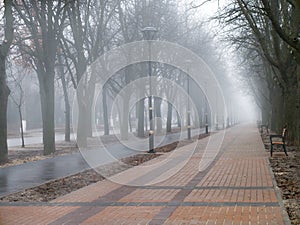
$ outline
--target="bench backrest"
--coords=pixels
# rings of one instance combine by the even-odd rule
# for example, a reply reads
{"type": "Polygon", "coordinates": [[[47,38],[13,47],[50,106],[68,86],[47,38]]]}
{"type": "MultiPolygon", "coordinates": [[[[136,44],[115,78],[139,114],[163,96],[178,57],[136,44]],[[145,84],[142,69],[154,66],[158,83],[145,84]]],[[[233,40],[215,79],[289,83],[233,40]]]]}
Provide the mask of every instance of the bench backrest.
{"type": "Polygon", "coordinates": [[[283,128],[282,133],[282,138],[284,138],[285,139],[287,135],[287,129],[285,128],[283,128]]]}

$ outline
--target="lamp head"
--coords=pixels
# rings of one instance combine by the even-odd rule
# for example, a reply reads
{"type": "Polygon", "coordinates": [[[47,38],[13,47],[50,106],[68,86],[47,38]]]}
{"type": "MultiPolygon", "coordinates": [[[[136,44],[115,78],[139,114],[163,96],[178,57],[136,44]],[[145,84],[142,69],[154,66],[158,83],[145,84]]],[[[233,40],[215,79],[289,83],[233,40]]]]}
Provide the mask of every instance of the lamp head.
{"type": "Polygon", "coordinates": [[[141,31],[143,34],[145,40],[153,40],[155,38],[155,34],[158,32],[156,28],[154,27],[146,27],[141,30],[141,31]]]}

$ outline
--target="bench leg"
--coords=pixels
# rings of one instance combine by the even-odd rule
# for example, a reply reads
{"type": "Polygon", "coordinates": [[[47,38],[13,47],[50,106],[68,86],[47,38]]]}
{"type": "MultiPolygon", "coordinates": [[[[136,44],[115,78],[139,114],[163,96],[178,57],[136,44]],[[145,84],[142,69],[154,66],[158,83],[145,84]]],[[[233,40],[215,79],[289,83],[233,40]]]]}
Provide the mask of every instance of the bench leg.
{"type": "Polygon", "coordinates": [[[270,153],[272,158],[273,150],[273,144],[271,144],[270,153]]]}
{"type": "Polygon", "coordinates": [[[288,156],[285,144],[283,144],[283,148],[286,156],[288,156]]]}

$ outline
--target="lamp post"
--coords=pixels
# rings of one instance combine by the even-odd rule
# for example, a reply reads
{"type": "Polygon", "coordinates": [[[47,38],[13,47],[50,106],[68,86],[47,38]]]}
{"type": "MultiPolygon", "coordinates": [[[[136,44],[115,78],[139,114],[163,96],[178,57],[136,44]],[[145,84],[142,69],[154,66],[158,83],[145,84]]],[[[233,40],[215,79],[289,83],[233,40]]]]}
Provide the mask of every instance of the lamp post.
{"type": "Polygon", "coordinates": [[[190,87],[189,82],[189,75],[188,77],[187,84],[188,88],[187,86],[188,92],[188,103],[187,101],[188,106],[187,111],[188,109],[187,114],[187,134],[189,141],[191,138],[191,125],[190,116],[191,112],[190,107],[190,102],[189,98],[190,94],[190,90],[188,89],[190,89],[189,85],[190,87]]]}
{"type": "Polygon", "coordinates": [[[187,137],[190,141],[191,137],[191,125],[190,116],[191,112],[190,107],[190,84],[189,71],[189,67],[191,63],[191,60],[186,59],[188,60],[186,60],[187,68],[187,73],[188,71],[187,78],[187,92],[188,96],[187,103],[187,137]]]}
{"type": "Polygon", "coordinates": [[[155,153],[154,144],[154,131],[153,116],[152,97],[152,93],[151,88],[152,90],[151,79],[152,74],[151,61],[151,40],[153,40],[157,31],[158,30],[154,27],[146,27],[141,30],[143,34],[144,38],[144,39],[148,41],[149,53],[148,67],[149,73],[149,99],[148,97],[149,105],[149,121],[150,125],[149,136],[149,149],[148,153],[155,153]]]}
{"type": "Polygon", "coordinates": [[[216,91],[216,114],[215,112],[216,119],[215,117],[216,121],[216,130],[220,129],[218,127],[218,121],[219,123],[218,118],[219,120],[218,115],[218,97],[217,88],[216,91]]]}
{"type": "Polygon", "coordinates": [[[206,97],[207,93],[207,84],[205,81],[205,133],[208,134],[208,110],[207,99],[207,95],[206,97]]]}
{"type": "Polygon", "coordinates": [[[205,133],[208,134],[208,115],[206,110],[205,115],[205,133]]]}

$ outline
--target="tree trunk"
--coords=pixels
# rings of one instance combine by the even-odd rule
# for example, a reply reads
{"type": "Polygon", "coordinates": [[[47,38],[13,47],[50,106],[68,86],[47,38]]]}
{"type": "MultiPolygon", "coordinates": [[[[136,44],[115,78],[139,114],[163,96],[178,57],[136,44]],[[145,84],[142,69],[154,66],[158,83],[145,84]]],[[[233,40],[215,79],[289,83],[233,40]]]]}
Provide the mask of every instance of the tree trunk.
{"type": "MultiPolygon", "coordinates": [[[[43,132],[44,154],[44,155],[48,155],[54,153],[55,151],[55,136],[54,115],[54,107],[55,109],[54,102],[54,72],[53,70],[52,74],[48,74],[40,73],[38,74],[40,89],[40,94],[41,104],[42,114],[43,132]]],[[[54,71],[54,66],[53,69],[54,71]]]]}
{"type": "Polygon", "coordinates": [[[144,137],[145,133],[144,135],[144,125],[145,127],[144,122],[144,99],[141,99],[137,104],[138,123],[138,127],[137,136],[140,137],[144,137]]]}
{"type": "Polygon", "coordinates": [[[132,127],[132,120],[131,113],[129,113],[129,131],[131,134],[133,130],[132,127]]]}
{"type": "Polygon", "coordinates": [[[93,136],[92,123],[95,121],[92,121],[91,108],[92,106],[90,100],[88,100],[87,109],[87,113],[85,117],[86,117],[87,129],[87,137],[91,137],[93,136]]]}
{"type": "Polygon", "coordinates": [[[179,114],[177,110],[176,112],[177,118],[177,126],[180,127],[181,127],[181,119],[179,114]]]}
{"type": "Polygon", "coordinates": [[[155,111],[156,125],[156,130],[157,134],[161,134],[162,132],[162,126],[161,111],[161,107],[162,99],[160,98],[154,98],[155,111]]]}
{"type": "Polygon", "coordinates": [[[299,112],[299,109],[297,109],[295,101],[297,98],[297,91],[296,89],[291,87],[287,93],[285,95],[285,123],[286,123],[288,127],[289,135],[288,133],[290,143],[293,145],[297,144],[298,140],[298,126],[299,114],[296,113],[299,112]]]}
{"type": "Polygon", "coordinates": [[[278,126],[280,126],[279,120],[282,120],[283,116],[283,114],[280,114],[280,112],[279,108],[283,106],[281,105],[284,104],[280,101],[280,97],[278,93],[280,90],[277,88],[273,91],[272,96],[272,102],[271,107],[271,111],[270,113],[267,106],[266,105],[264,111],[263,109],[262,120],[262,124],[267,124],[269,120],[270,122],[270,128],[278,133],[283,128],[278,126]]]}
{"type": "Polygon", "coordinates": [[[62,66],[63,64],[61,55],[58,55],[59,64],[59,71],[62,84],[63,92],[64,96],[65,110],[65,141],[69,142],[70,140],[70,106],[68,92],[65,78],[64,73],[63,66],[62,66]]]}
{"type": "Polygon", "coordinates": [[[102,100],[103,108],[103,112],[104,128],[104,135],[109,135],[109,121],[108,114],[107,99],[107,95],[106,93],[107,91],[105,87],[103,89],[102,96],[103,102],[102,100]]]}
{"type": "Polygon", "coordinates": [[[65,103],[65,140],[66,142],[70,142],[70,132],[71,134],[70,122],[71,118],[70,117],[70,106],[68,96],[66,96],[65,103]]]}
{"type": "Polygon", "coordinates": [[[6,58],[8,54],[13,38],[13,23],[12,6],[12,2],[13,1],[9,0],[4,1],[4,14],[5,22],[4,33],[4,37],[6,41],[0,45],[0,107],[0,162],[8,162],[8,156],[7,135],[7,108],[8,98],[10,91],[7,85],[6,80],[6,58]]]}
{"type": "Polygon", "coordinates": [[[194,123],[195,124],[194,127],[196,128],[200,128],[201,120],[200,122],[201,118],[200,116],[199,118],[199,114],[198,111],[194,112],[194,116],[195,114],[194,118],[196,119],[192,120],[193,117],[189,118],[191,119],[191,124],[194,123]]]}
{"type": "Polygon", "coordinates": [[[92,71],[92,75],[91,75],[89,80],[88,83],[87,91],[85,91],[86,95],[85,94],[86,104],[87,109],[86,107],[87,112],[86,116],[87,130],[87,135],[88,137],[92,137],[93,135],[93,128],[92,130],[93,124],[96,122],[92,119],[94,119],[92,115],[93,110],[92,110],[94,98],[95,93],[96,73],[95,71],[92,71]]]}
{"type": "Polygon", "coordinates": [[[123,97],[122,111],[120,117],[121,130],[120,128],[121,136],[121,140],[128,140],[128,128],[129,110],[129,101],[130,95],[129,93],[125,93],[125,97],[124,95],[123,97]]]}
{"type": "Polygon", "coordinates": [[[148,125],[149,117],[147,108],[144,106],[143,111],[144,109],[144,116],[145,114],[144,119],[144,125],[145,123],[144,129],[144,133],[146,131],[147,133],[148,129],[148,125]]]}
{"type": "MultiPolygon", "coordinates": [[[[128,140],[128,136],[129,120],[130,113],[129,112],[129,103],[131,95],[130,91],[127,89],[125,89],[123,97],[122,108],[121,117],[120,115],[121,123],[121,131],[120,129],[121,135],[121,139],[124,140],[128,140]]],[[[132,66],[129,65],[124,68],[125,85],[127,86],[130,82],[133,74],[132,66]]]]}
{"type": "Polygon", "coordinates": [[[172,116],[172,105],[169,101],[168,103],[167,112],[167,119],[166,126],[166,130],[167,134],[169,132],[171,132],[171,128],[172,116]]]}
{"type": "Polygon", "coordinates": [[[78,103],[78,116],[77,135],[77,143],[79,147],[83,147],[83,148],[87,147],[87,136],[88,138],[87,126],[88,120],[87,122],[86,117],[87,113],[86,104],[84,104],[84,100],[82,98],[79,93],[77,93],[78,103]]]}
{"type": "Polygon", "coordinates": [[[8,160],[8,155],[7,136],[7,109],[8,97],[10,93],[10,91],[6,83],[5,59],[1,54],[0,63],[0,106],[1,104],[0,111],[0,158],[0,162],[7,162],[8,160]]]}
{"type": "Polygon", "coordinates": [[[286,72],[288,74],[293,74],[293,76],[289,76],[287,80],[285,80],[285,88],[286,86],[284,93],[284,122],[288,127],[288,139],[292,145],[297,145],[299,142],[299,114],[300,110],[299,108],[300,104],[299,99],[300,99],[299,94],[299,85],[298,80],[300,75],[299,74],[299,69],[298,65],[292,63],[286,71],[283,71],[282,73],[286,72]]]}
{"type": "MultiPolygon", "coordinates": [[[[83,86],[81,88],[77,87],[77,95],[79,107],[78,116],[77,140],[78,141],[80,142],[80,147],[86,147],[87,145],[87,137],[92,137],[92,106],[94,98],[95,90],[95,86],[96,80],[95,71],[92,71],[88,81],[86,80],[82,80],[81,82],[88,82],[87,84],[78,84],[83,86]]],[[[84,71],[79,72],[83,75],[84,71]]],[[[80,77],[85,79],[88,77],[80,77]]],[[[80,82],[80,80],[79,78],[78,82],[80,82]]]]}
{"type": "Polygon", "coordinates": [[[23,125],[22,120],[23,122],[22,115],[21,105],[19,105],[18,108],[20,123],[21,134],[22,148],[26,147],[25,146],[24,137],[24,132],[23,125]]]}
{"type": "Polygon", "coordinates": [[[85,115],[86,119],[87,133],[87,137],[92,137],[93,135],[92,123],[95,123],[92,118],[92,106],[94,97],[94,93],[95,87],[94,85],[89,85],[88,90],[89,88],[88,93],[89,93],[86,97],[86,107],[87,113],[85,115]]]}
{"type": "Polygon", "coordinates": [[[276,130],[276,126],[275,122],[276,118],[275,111],[277,110],[272,108],[272,110],[271,111],[266,108],[268,107],[265,107],[261,108],[261,115],[262,119],[261,123],[265,125],[269,125],[270,129],[275,130],[276,130]]]}
{"type": "Polygon", "coordinates": [[[296,135],[296,139],[295,141],[298,146],[299,150],[300,148],[300,116],[299,118],[300,112],[300,66],[298,63],[297,68],[297,90],[296,104],[296,109],[297,111],[295,112],[296,118],[295,117],[296,121],[295,124],[296,128],[296,132],[295,137],[296,135]]]}

